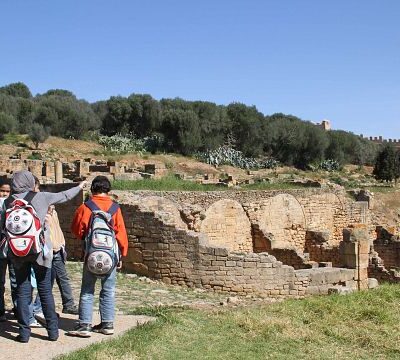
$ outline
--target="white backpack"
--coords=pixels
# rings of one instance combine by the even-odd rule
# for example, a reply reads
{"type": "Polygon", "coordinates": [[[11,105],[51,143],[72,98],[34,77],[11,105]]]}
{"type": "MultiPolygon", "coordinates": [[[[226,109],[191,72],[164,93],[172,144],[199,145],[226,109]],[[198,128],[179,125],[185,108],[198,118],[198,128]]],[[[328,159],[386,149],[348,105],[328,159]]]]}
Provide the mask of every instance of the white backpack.
{"type": "Polygon", "coordinates": [[[118,210],[120,206],[116,203],[114,201],[108,211],[102,211],[93,200],[88,200],[85,204],[92,212],[88,228],[88,232],[85,238],[85,262],[89,271],[98,276],[106,275],[110,274],[117,265],[120,259],[119,249],[114,230],[112,217],[118,210]]]}
{"type": "Polygon", "coordinates": [[[37,193],[30,192],[22,199],[15,199],[10,205],[5,214],[5,225],[4,229],[5,235],[5,239],[9,248],[16,257],[25,257],[29,255],[36,255],[42,252],[44,244],[44,232],[39,218],[34,208],[31,204],[32,200],[37,193]]]}

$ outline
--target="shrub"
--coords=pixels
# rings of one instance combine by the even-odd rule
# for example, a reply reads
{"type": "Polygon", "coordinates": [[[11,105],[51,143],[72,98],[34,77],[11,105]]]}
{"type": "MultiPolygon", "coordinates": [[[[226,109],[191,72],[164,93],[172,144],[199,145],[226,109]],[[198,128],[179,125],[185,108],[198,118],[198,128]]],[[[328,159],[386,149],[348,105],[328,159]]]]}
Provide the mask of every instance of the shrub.
{"type": "Polygon", "coordinates": [[[132,132],[127,135],[123,135],[119,133],[111,136],[100,135],[98,142],[108,151],[119,154],[134,153],[141,153],[146,151],[144,144],[144,139],[137,139],[132,132]]]}
{"type": "Polygon", "coordinates": [[[4,113],[5,112],[0,112],[0,140],[4,140],[4,134],[10,133],[16,128],[17,122],[17,121],[12,115],[4,113]]]}
{"type": "Polygon", "coordinates": [[[31,140],[35,145],[36,149],[39,147],[39,144],[45,142],[49,136],[50,132],[49,129],[38,123],[33,123],[30,128],[28,132],[29,137],[31,140]]]}

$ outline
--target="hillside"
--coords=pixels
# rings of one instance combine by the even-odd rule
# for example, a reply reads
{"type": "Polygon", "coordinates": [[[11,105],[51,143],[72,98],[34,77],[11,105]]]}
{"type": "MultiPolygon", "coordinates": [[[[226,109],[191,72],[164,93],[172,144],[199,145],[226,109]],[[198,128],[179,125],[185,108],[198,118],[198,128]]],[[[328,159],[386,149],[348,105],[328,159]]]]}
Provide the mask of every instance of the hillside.
{"type": "Polygon", "coordinates": [[[239,180],[260,179],[268,178],[270,182],[276,183],[313,181],[317,183],[333,183],[340,184],[349,189],[362,187],[362,184],[375,185],[367,187],[374,194],[375,204],[373,212],[380,223],[395,225],[398,221],[400,210],[400,193],[397,189],[375,181],[372,176],[372,167],[360,167],[353,165],[347,165],[341,172],[311,171],[303,171],[290,167],[285,166],[272,170],[265,169],[250,172],[246,170],[225,165],[218,168],[198,161],[192,157],[187,157],[176,154],[136,154],[116,155],[108,152],[98,143],[91,141],[65,139],[57,137],[51,137],[37,149],[24,135],[8,135],[5,140],[0,142],[0,158],[8,158],[12,156],[19,156],[23,158],[40,158],[44,160],[54,160],[59,159],[66,162],[71,162],[81,159],[103,160],[119,161],[135,168],[142,168],[147,163],[164,164],[170,174],[180,173],[184,176],[192,176],[209,174],[217,178],[225,178],[228,174],[239,180]]]}

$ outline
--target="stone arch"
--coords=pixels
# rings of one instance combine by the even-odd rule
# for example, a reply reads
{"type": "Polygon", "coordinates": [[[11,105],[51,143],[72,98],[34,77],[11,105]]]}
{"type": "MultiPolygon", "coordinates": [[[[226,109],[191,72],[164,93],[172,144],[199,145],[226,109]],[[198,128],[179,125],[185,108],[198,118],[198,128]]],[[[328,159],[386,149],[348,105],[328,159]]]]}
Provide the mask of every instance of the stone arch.
{"type": "Polygon", "coordinates": [[[251,224],[241,204],[237,201],[226,199],[222,199],[212,204],[205,212],[205,219],[201,222],[200,231],[208,235],[209,243],[211,245],[221,247],[225,247],[232,251],[239,251],[252,252],[252,247],[251,224]]]}
{"type": "Polygon", "coordinates": [[[303,207],[293,195],[287,194],[279,194],[263,201],[262,202],[258,212],[256,221],[259,229],[262,233],[267,234],[269,239],[271,248],[292,248],[303,249],[305,239],[306,219],[303,207]]]}
{"type": "Polygon", "coordinates": [[[142,211],[149,211],[153,212],[158,217],[162,219],[162,221],[168,224],[173,225],[180,229],[187,229],[186,223],[182,220],[179,209],[178,204],[171,200],[163,197],[155,196],[149,196],[141,199],[139,205],[142,211]]]}

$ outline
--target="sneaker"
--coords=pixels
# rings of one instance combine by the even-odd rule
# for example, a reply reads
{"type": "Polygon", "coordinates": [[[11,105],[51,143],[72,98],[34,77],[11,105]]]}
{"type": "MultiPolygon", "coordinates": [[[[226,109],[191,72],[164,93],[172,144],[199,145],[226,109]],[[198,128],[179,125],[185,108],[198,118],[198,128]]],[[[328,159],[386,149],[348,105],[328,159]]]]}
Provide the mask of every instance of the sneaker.
{"type": "Polygon", "coordinates": [[[28,343],[29,339],[22,338],[21,335],[19,335],[15,337],[14,340],[21,343],[28,343]]]}
{"type": "Polygon", "coordinates": [[[28,325],[32,328],[40,328],[43,326],[36,320],[33,321],[33,322],[28,325]]]}
{"type": "Polygon", "coordinates": [[[114,330],[113,323],[111,322],[102,322],[99,324],[94,326],[92,329],[93,332],[100,333],[107,335],[111,335],[114,334],[114,330]]]}
{"type": "Polygon", "coordinates": [[[37,312],[39,313],[35,313],[34,316],[37,321],[41,323],[41,324],[46,323],[46,320],[44,315],[43,312],[37,312]]]}
{"type": "Polygon", "coordinates": [[[5,314],[1,314],[3,315],[0,315],[0,322],[5,322],[7,320],[5,314]]]}
{"type": "Polygon", "coordinates": [[[91,324],[87,324],[81,323],[82,324],[78,324],[74,329],[75,330],[68,331],[66,334],[70,336],[87,337],[91,337],[91,335],[92,329],[91,324]]]}
{"type": "Polygon", "coordinates": [[[62,312],[62,313],[66,314],[79,315],[79,310],[77,305],[73,305],[68,307],[63,307],[62,312]]]}

